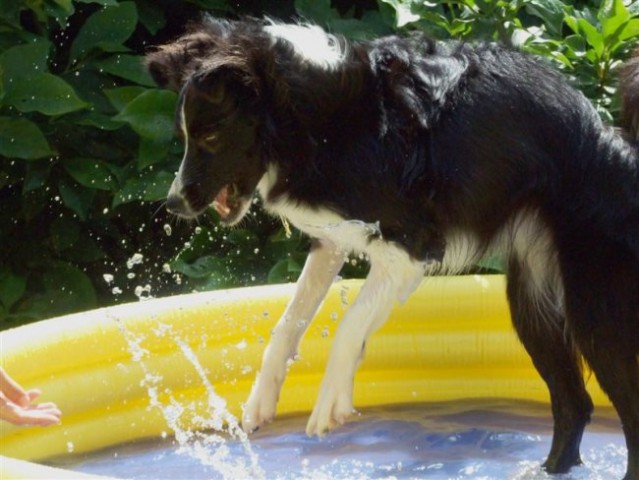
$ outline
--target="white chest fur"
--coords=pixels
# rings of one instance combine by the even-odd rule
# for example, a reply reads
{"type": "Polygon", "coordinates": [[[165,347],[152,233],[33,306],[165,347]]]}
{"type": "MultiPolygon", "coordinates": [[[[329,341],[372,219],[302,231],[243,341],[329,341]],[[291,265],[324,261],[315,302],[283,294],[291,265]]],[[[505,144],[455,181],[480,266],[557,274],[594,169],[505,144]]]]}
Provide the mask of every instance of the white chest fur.
{"type": "Polygon", "coordinates": [[[269,213],[283,217],[292,223],[299,230],[311,237],[321,239],[328,240],[346,253],[353,252],[371,254],[371,237],[380,237],[381,233],[378,224],[368,223],[358,220],[348,220],[336,213],[323,207],[312,207],[300,204],[290,199],[284,194],[274,201],[267,201],[268,193],[274,185],[277,178],[276,168],[271,167],[258,184],[258,190],[264,202],[264,207],[269,213]]]}
{"type": "Polygon", "coordinates": [[[371,272],[377,272],[395,285],[396,298],[401,302],[405,301],[421,280],[426,270],[426,264],[411,258],[404,248],[393,243],[385,241],[380,230],[379,224],[344,218],[335,212],[323,207],[316,208],[300,204],[283,195],[274,201],[268,201],[268,193],[275,184],[277,177],[276,169],[272,167],[264,176],[258,186],[258,190],[264,201],[264,208],[272,214],[284,217],[298,229],[311,237],[326,241],[346,254],[353,252],[366,254],[371,264],[371,272]]]}

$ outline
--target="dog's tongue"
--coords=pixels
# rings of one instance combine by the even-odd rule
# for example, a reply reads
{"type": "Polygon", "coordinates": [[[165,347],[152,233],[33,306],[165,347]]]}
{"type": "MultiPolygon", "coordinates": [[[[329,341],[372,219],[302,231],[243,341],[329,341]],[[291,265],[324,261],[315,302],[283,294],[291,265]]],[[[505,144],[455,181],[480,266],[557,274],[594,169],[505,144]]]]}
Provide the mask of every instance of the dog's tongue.
{"type": "Polygon", "coordinates": [[[230,211],[231,211],[227,204],[228,196],[228,185],[225,185],[220,191],[215,198],[212,204],[213,207],[218,213],[222,218],[224,218],[229,215],[230,211]]]}

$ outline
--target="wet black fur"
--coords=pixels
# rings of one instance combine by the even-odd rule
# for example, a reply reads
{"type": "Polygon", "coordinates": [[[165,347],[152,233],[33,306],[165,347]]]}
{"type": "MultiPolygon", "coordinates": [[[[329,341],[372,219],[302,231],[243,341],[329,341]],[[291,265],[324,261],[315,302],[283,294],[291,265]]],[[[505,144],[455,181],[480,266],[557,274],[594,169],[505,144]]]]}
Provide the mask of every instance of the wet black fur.
{"type": "MultiPolygon", "coordinates": [[[[160,84],[194,95],[202,103],[213,89],[223,89],[232,124],[239,121],[252,127],[251,141],[238,146],[251,157],[239,173],[252,180],[241,188],[249,195],[270,162],[279,167],[279,180],[270,198],[285,194],[305,206],[331,208],[346,218],[380,223],[383,238],[401,244],[415,259],[442,261],[448,231],[465,231],[478,240],[480,250],[487,249],[500,229],[519,211],[535,211],[550,232],[556,250],[547,254],[558,265],[564,308],[551,308],[531,295],[529,266],[514,254],[508,261],[508,295],[517,332],[550,390],[555,426],[553,445],[545,466],[549,472],[564,472],[579,462],[579,443],[593,406],[585,389],[579,360],[583,356],[620,414],[629,451],[626,480],[639,480],[639,155],[637,147],[603,123],[587,99],[568,84],[565,78],[537,58],[493,44],[475,45],[436,42],[419,34],[409,38],[391,37],[349,45],[347,59],[334,71],[300,61],[290,43],[267,36],[259,22],[234,23],[207,21],[181,39],[149,55],[149,69],[160,84]]],[[[193,181],[207,201],[238,172],[219,177],[219,169],[235,170],[225,159],[211,157],[193,181]]],[[[638,67],[625,73],[628,98],[639,99],[638,67]]],[[[561,292],[554,292],[554,301],[560,303],[561,292]]],[[[233,146],[233,134],[223,140],[233,146]]]]}

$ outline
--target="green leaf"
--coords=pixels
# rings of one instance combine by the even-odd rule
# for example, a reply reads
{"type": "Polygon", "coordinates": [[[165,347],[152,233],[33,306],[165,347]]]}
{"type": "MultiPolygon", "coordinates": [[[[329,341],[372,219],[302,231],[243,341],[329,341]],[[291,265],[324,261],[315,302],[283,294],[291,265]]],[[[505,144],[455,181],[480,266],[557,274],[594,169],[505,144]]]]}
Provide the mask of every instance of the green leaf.
{"type": "Polygon", "coordinates": [[[122,45],[134,32],[137,22],[137,12],[134,2],[127,1],[113,5],[107,5],[89,17],[83,24],[70,49],[70,60],[76,60],[85,56],[94,49],[100,49],[104,51],[123,51],[128,50],[122,45]]]}
{"type": "Polygon", "coordinates": [[[90,113],[83,115],[81,119],[75,121],[75,125],[82,125],[89,126],[97,128],[101,130],[112,131],[120,129],[123,127],[123,124],[119,122],[113,121],[111,117],[106,115],[94,112],[90,112],[90,113]]]}
{"type": "Polygon", "coordinates": [[[396,25],[399,29],[410,23],[419,21],[421,17],[413,11],[413,2],[410,0],[382,0],[382,2],[387,4],[391,6],[395,11],[396,17],[396,25]]]}
{"type": "Polygon", "coordinates": [[[565,13],[565,9],[564,2],[557,0],[532,0],[525,3],[525,8],[529,13],[542,19],[550,32],[557,36],[561,36],[565,13]]]}
{"type": "Polygon", "coordinates": [[[26,290],[26,278],[15,274],[10,269],[2,269],[0,272],[0,303],[8,310],[23,296],[26,290]]]}
{"type": "Polygon", "coordinates": [[[93,199],[95,195],[95,191],[71,182],[63,178],[58,185],[58,190],[64,204],[78,215],[82,220],[86,220],[92,207],[93,199]]]}
{"type": "Polygon", "coordinates": [[[572,29],[575,34],[579,34],[580,32],[579,26],[578,23],[578,19],[574,16],[569,15],[565,15],[564,20],[565,23],[572,29]]]}
{"type": "Polygon", "coordinates": [[[632,19],[624,25],[619,33],[619,40],[623,41],[624,40],[637,39],[639,36],[639,19],[632,19]]]}
{"type": "Polygon", "coordinates": [[[156,142],[152,140],[144,138],[141,138],[138,154],[137,163],[137,169],[142,170],[149,166],[163,161],[166,157],[170,149],[170,143],[164,142],[156,142]]]}
{"type": "Polygon", "coordinates": [[[51,307],[55,312],[66,311],[75,311],[88,309],[94,307],[97,301],[95,290],[88,276],[82,271],[73,265],[63,262],[56,262],[55,266],[45,271],[42,276],[47,295],[50,299],[51,307]]]}
{"type": "Polygon", "coordinates": [[[224,263],[221,259],[211,255],[206,255],[196,259],[191,264],[178,259],[173,261],[171,265],[172,270],[186,275],[192,278],[205,278],[215,273],[223,273],[224,263]]]}
{"type": "Polygon", "coordinates": [[[301,268],[296,262],[289,258],[285,258],[277,262],[270,270],[267,277],[267,282],[271,284],[278,283],[285,283],[294,281],[301,269],[301,268]]]}
{"type": "Polygon", "coordinates": [[[116,185],[115,179],[106,164],[100,160],[87,158],[70,157],[63,160],[63,166],[67,171],[79,184],[89,188],[109,191],[114,189],[116,185]]]}
{"type": "Polygon", "coordinates": [[[72,0],[53,0],[55,4],[56,4],[61,7],[64,11],[68,13],[72,13],[74,10],[73,4],[72,0]]]}
{"type": "Polygon", "coordinates": [[[44,187],[46,184],[51,172],[52,163],[47,160],[42,161],[33,161],[28,163],[27,170],[23,184],[22,192],[26,193],[36,189],[44,187]]]}
{"type": "Polygon", "coordinates": [[[594,50],[598,58],[601,58],[603,53],[604,47],[604,39],[602,34],[594,25],[589,23],[586,19],[582,18],[577,21],[580,30],[583,34],[587,42],[594,50]]]}
{"type": "Polygon", "coordinates": [[[174,130],[174,118],[177,96],[174,92],[164,90],[152,89],[145,92],[138,96],[125,107],[114,119],[120,121],[128,123],[134,131],[143,137],[159,142],[168,142],[173,138],[174,130]]]}
{"type": "Polygon", "coordinates": [[[173,180],[174,175],[165,171],[147,171],[140,174],[140,176],[131,178],[127,180],[124,186],[115,196],[113,202],[113,207],[129,202],[142,200],[147,201],[153,201],[164,200],[171,184],[173,180]]]}
{"type": "Polygon", "coordinates": [[[5,91],[17,84],[20,79],[31,75],[35,72],[46,72],[48,68],[47,64],[51,45],[45,38],[32,43],[15,46],[8,49],[0,55],[0,72],[2,72],[2,80],[5,91]]]}
{"type": "Polygon", "coordinates": [[[572,35],[566,36],[563,40],[564,45],[571,49],[576,55],[581,55],[586,50],[587,46],[584,37],[580,35],[576,34],[572,35]]]}
{"type": "Polygon", "coordinates": [[[37,111],[49,115],[60,115],[84,108],[89,105],[79,98],[72,87],[58,76],[44,72],[23,79],[6,91],[4,102],[23,112],[30,112],[37,111]]]}
{"type": "Polygon", "coordinates": [[[246,229],[233,229],[228,232],[226,236],[226,240],[228,243],[238,247],[240,251],[248,248],[252,248],[260,242],[256,234],[246,229]]]}
{"type": "Polygon", "coordinates": [[[340,17],[338,11],[332,8],[330,0],[295,0],[295,8],[298,14],[303,18],[308,19],[312,19],[314,22],[327,25],[333,20],[340,17]]]}
{"type": "Polygon", "coordinates": [[[144,66],[140,56],[120,54],[116,54],[104,59],[93,62],[96,68],[115,76],[131,81],[140,85],[155,87],[155,83],[144,66]]]}
{"type": "Polygon", "coordinates": [[[75,12],[75,6],[72,1],[66,0],[40,2],[36,2],[30,1],[31,8],[39,3],[40,9],[35,12],[41,22],[44,23],[49,19],[54,20],[59,28],[64,29],[68,24],[68,20],[75,12]]]}
{"type": "Polygon", "coordinates": [[[160,30],[166,26],[166,19],[162,10],[157,8],[156,4],[150,0],[137,0],[136,3],[138,10],[139,18],[140,22],[151,34],[155,35],[160,30]]]}
{"type": "Polygon", "coordinates": [[[93,262],[104,257],[104,253],[97,245],[94,240],[83,233],[81,226],[78,222],[67,217],[56,218],[50,228],[50,240],[55,251],[61,256],[69,260],[76,262],[93,262]]]}
{"type": "Polygon", "coordinates": [[[22,28],[20,21],[20,12],[23,6],[22,2],[18,2],[14,0],[0,0],[0,17],[8,24],[18,29],[22,28]]]}
{"type": "Polygon", "coordinates": [[[602,5],[599,12],[598,17],[602,25],[603,36],[608,37],[613,36],[621,26],[629,21],[631,17],[622,0],[605,0],[602,5]]]}
{"type": "Polygon", "coordinates": [[[91,263],[99,260],[105,258],[105,253],[96,243],[92,238],[87,237],[83,237],[80,242],[78,242],[62,252],[62,256],[66,259],[70,261],[84,263],[91,263]]]}
{"type": "Polygon", "coordinates": [[[72,247],[74,245],[80,240],[80,227],[78,223],[66,217],[61,217],[53,221],[50,227],[50,238],[53,247],[56,252],[61,252],[72,247]]]}
{"type": "Polygon", "coordinates": [[[104,93],[116,110],[121,111],[134,99],[141,94],[147,91],[147,88],[136,86],[129,86],[104,90],[104,93]]]}
{"type": "Polygon", "coordinates": [[[24,118],[4,117],[0,117],[0,151],[0,155],[11,158],[20,158],[30,160],[45,157],[53,154],[46,139],[39,128],[36,124],[24,118]]]}

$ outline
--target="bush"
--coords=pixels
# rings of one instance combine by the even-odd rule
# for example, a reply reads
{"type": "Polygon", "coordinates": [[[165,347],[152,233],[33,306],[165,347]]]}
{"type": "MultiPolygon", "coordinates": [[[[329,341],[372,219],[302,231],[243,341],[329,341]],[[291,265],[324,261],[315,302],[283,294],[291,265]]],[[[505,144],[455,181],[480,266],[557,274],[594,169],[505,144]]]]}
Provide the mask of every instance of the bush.
{"type": "MultiPolygon", "coordinates": [[[[220,230],[212,213],[196,225],[168,219],[162,203],[180,159],[182,147],[173,140],[173,117],[176,95],[156,88],[140,64],[145,49],[178,35],[180,27],[206,10],[217,15],[259,14],[288,15],[295,13],[356,40],[397,31],[425,30],[439,37],[498,40],[545,56],[570,75],[593,101],[606,121],[617,116],[614,72],[639,34],[639,5],[618,0],[560,2],[556,0],[523,1],[481,0],[438,1],[408,0],[314,0],[245,2],[242,8],[227,0],[154,1],[80,0],[0,0],[0,199],[3,208],[0,220],[0,321],[3,328],[38,319],[144,297],[204,289],[294,280],[301,268],[308,244],[298,233],[287,235],[279,222],[255,211],[241,229],[220,230]]],[[[363,265],[347,268],[346,275],[361,274],[363,265]]]]}

